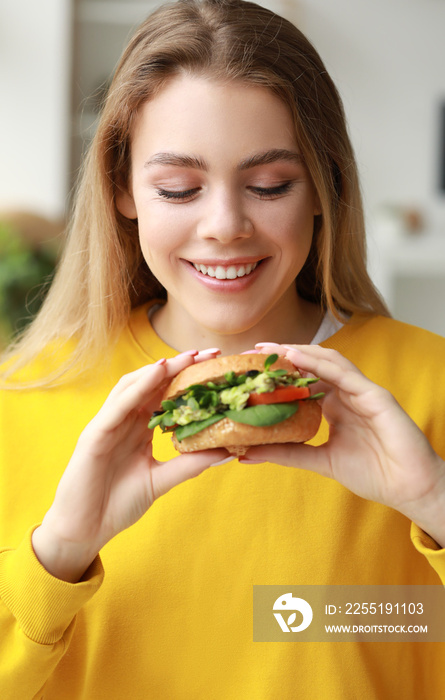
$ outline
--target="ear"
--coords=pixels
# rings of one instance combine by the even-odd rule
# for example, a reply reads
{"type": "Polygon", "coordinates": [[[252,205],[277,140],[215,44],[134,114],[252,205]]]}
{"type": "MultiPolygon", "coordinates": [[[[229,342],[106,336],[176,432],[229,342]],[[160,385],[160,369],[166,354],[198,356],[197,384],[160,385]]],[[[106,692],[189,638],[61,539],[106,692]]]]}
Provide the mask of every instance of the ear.
{"type": "Polygon", "coordinates": [[[115,199],[116,206],[119,212],[125,217],[129,219],[137,219],[137,212],[133,197],[127,189],[121,187],[117,187],[115,199]]]}

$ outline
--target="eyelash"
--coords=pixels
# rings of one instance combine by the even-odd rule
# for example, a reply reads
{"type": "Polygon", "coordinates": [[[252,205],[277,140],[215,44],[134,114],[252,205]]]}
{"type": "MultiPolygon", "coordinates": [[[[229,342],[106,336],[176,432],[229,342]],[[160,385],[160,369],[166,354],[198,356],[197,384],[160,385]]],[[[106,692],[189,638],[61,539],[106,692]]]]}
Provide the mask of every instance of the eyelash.
{"type": "MultiPolygon", "coordinates": [[[[254,186],[248,188],[261,199],[272,199],[288,192],[294,184],[291,180],[278,186],[269,188],[253,187],[254,186]]],[[[181,191],[171,191],[163,189],[157,189],[156,191],[159,196],[167,200],[185,201],[191,199],[199,190],[199,188],[192,189],[181,191]]]]}
{"type": "Polygon", "coordinates": [[[250,189],[262,199],[267,199],[276,197],[289,192],[293,185],[293,181],[288,181],[278,186],[269,188],[251,187],[250,189]]]}
{"type": "Polygon", "coordinates": [[[159,196],[166,199],[171,200],[185,200],[191,197],[200,190],[198,188],[182,191],[171,191],[163,189],[157,189],[156,191],[159,196]]]}

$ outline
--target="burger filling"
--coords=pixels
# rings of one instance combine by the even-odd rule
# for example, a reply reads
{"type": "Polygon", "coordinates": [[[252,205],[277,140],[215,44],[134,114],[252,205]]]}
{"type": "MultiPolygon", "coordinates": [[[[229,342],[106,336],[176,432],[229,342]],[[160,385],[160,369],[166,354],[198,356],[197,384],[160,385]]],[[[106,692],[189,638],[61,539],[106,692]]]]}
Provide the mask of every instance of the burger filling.
{"type": "Polygon", "coordinates": [[[267,357],[263,371],[252,370],[240,375],[229,371],[219,383],[210,382],[188,386],[183,394],[175,399],[169,399],[162,402],[162,410],[155,412],[147,425],[151,429],[159,425],[163,431],[174,431],[179,441],[196,433],[226,417],[236,422],[257,426],[273,425],[290,417],[297,411],[300,400],[321,398],[322,394],[311,395],[308,386],[319,379],[303,378],[297,371],[290,373],[283,369],[272,370],[271,366],[276,362],[279,356],[275,354],[267,357]]]}

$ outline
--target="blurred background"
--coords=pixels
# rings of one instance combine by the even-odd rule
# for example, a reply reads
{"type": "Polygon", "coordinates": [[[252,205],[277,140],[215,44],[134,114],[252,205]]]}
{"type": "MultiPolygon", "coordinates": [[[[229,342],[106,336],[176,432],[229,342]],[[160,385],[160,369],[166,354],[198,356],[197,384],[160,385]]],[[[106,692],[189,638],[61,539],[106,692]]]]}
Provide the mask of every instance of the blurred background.
{"type": "MultiPolygon", "coordinates": [[[[395,316],[445,336],[445,89],[445,0],[308,0],[260,0],[262,4],[285,16],[299,26],[317,48],[342,95],[361,174],[368,231],[370,272],[395,316]]],[[[49,280],[56,259],[63,244],[64,229],[69,200],[84,153],[92,134],[106,87],[121,52],[136,25],[161,2],[141,0],[0,0],[0,345],[37,309],[42,297],[38,280],[49,280]]]]}

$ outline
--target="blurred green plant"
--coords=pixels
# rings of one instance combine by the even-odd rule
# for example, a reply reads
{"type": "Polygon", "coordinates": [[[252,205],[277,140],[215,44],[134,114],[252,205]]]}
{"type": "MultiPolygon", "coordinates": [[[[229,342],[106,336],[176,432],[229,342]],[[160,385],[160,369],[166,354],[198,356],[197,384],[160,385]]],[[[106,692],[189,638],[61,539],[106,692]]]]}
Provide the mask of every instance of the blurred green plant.
{"type": "Polygon", "coordinates": [[[47,246],[42,245],[36,246],[27,242],[13,226],[0,222],[0,345],[4,345],[18,332],[22,330],[34,318],[42,303],[54,271],[57,256],[56,251],[47,246]]]}

